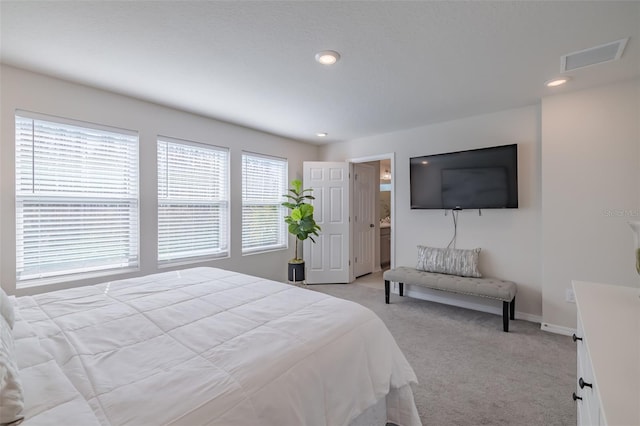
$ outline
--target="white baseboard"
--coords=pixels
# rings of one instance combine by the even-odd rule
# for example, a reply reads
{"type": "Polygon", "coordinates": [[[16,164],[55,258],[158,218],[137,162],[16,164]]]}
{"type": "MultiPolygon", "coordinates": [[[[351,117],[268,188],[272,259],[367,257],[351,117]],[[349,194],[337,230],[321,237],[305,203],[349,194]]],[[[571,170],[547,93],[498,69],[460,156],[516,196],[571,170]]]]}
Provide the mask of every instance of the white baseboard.
{"type": "Polygon", "coordinates": [[[542,322],[542,318],[541,316],[527,313],[516,311],[515,314],[515,318],[518,319],[527,321],[540,324],[542,322]]]}
{"type": "MultiPolygon", "coordinates": [[[[411,297],[450,305],[494,314],[502,316],[502,302],[468,296],[449,293],[417,287],[412,288],[408,285],[405,285],[405,295],[411,297]]],[[[571,328],[542,322],[542,316],[516,311],[515,314],[515,319],[541,324],[540,328],[544,331],[568,336],[572,336],[577,330],[571,328]]],[[[398,293],[398,287],[396,283],[392,283],[392,292],[397,295],[398,293]]]]}
{"type": "MultiPolygon", "coordinates": [[[[503,313],[501,301],[456,294],[407,285],[405,283],[404,292],[406,296],[464,308],[498,315],[502,316],[503,313]]],[[[541,316],[520,312],[515,310],[515,319],[538,323],[542,322],[541,316]]],[[[392,283],[392,293],[398,294],[397,283],[392,283]]],[[[516,301],[516,309],[517,307],[517,299],[516,301]]]]}
{"type": "Polygon", "coordinates": [[[546,323],[541,323],[541,330],[549,332],[568,336],[572,336],[576,331],[575,329],[567,327],[552,324],[546,323]]]}

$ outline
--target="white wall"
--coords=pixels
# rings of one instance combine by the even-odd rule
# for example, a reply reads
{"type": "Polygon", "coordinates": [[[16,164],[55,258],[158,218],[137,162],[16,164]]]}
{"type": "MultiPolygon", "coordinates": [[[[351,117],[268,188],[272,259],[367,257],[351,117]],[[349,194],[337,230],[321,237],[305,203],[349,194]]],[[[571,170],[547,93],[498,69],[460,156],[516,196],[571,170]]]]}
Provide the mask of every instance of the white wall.
{"type": "Polygon", "coordinates": [[[394,166],[395,204],[394,229],[395,242],[395,266],[415,266],[418,244],[442,247],[447,245],[453,234],[452,215],[444,216],[443,210],[410,210],[409,193],[409,157],[516,143],[519,151],[519,209],[484,210],[479,217],[477,211],[464,211],[460,213],[458,231],[457,248],[482,247],[480,269],[484,275],[515,281],[518,285],[516,309],[522,316],[539,320],[542,310],[541,260],[540,249],[540,113],[538,105],[521,108],[369,137],[323,147],[321,151],[322,159],[328,161],[342,161],[347,159],[377,155],[395,151],[396,157],[394,166]]]}
{"type": "MultiPolygon", "coordinates": [[[[566,290],[571,287],[571,280],[584,280],[631,286],[640,285],[634,266],[633,238],[627,222],[640,219],[640,81],[635,80],[588,90],[551,96],[543,99],[541,105],[509,110],[375,136],[323,147],[321,151],[321,159],[334,161],[380,154],[395,151],[395,265],[415,265],[417,243],[445,247],[452,235],[451,216],[445,217],[442,211],[422,211],[409,209],[409,157],[512,143],[519,143],[519,210],[485,210],[481,217],[474,211],[461,212],[457,248],[481,247],[481,273],[512,280],[518,284],[517,310],[522,318],[542,321],[544,328],[565,333],[576,326],[575,304],[565,302],[566,290]]],[[[439,300],[464,306],[472,303],[472,299],[445,296],[439,300]]],[[[436,300],[437,294],[415,291],[409,295],[436,300]]]]}
{"type": "MultiPolygon", "coordinates": [[[[640,279],[634,272],[632,237],[626,221],[640,219],[640,80],[546,98],[536,105],[384,134],[321,147],[294,141],[111,93],[4,66],[0,67],[0,277],[4,290],[15,292],[14,127],[14,110],[20,109],[139,131],[141,156],[141,270],[133,276],[156,272],[156,190],[155,139],[158,134],[229,147],[231,155],[231,257],[206,264],[284,281],[287,261],[294,254],[291,249],[250,256],[241,256],[240,157],[244,150],[289,158],[289,178],[302,177],[302,160],[340,161],[395,152],[394,176],[395,196],[394,232],[395,236],[395,265],[415,265],[417,243],[445,247],[452,235],[452,220],[441,212],[409,209],[409,157],[513,143],[519,144],[519,210],[485,210],[480,217],[473,211],[461,211],[458,232],[458,248],[482,247],[480,270],[486,275],[517,281],[519,287],[517,310],[523,317],[562,327],[575,328],[575,305],[565,302],[565,292],[573,279],[638,286],[640,279]]],[[[56,285],[50,289],[104,281],[104,277],[56,285]]],[[[43,290],[36,287],[18,294],[43,290]]],[[[465,299],[448,301],[463,304],[465,299]]]]}
{"type": "MultiPolygon", "coordinates": [[[[220,267],[277,280],[286,280],[286,263],[293,255],[293,239],[289,249],[248,256],[241,256],[241,155],[243,150],[283,157],[289,159],[289,178],[302,177],[302,161],[317,159],[319,149],[315,146],[271,135],[116,94],[87,87],[5,66],[1,66],[0,86],[1,98],[0,191],[0,278],[4,289],[10,293],[15,293],[15,245],[14,112],[18,109],[139,131],[140,141],[140,167],[141,267],[139,273],[114,276],[113,279],[156,272],[157,219],[156,158],[156,136],[161,135],[229,147],[231,162],[231,223],[230,258],[203,263],[210,266],[220,267]]],[[[53,285],[46,290],[104,281],[105,277],[53,285]]],[[[16,294],[23,294],[45,290],[41,288],[31,288],[16,294]]]]}
{"type": "Polygon", "coordinates": [[[565,290],[571,287],[571,280],[582,280],[632,286],[640,285],[640,277],[636,274],[632,233],[626,221],[640,219],[640,80],[545,98],[542,102],[542,247],[543,316],[545,323],[573,328],[576,324],[575,305],[565,303],[565,290]]]}

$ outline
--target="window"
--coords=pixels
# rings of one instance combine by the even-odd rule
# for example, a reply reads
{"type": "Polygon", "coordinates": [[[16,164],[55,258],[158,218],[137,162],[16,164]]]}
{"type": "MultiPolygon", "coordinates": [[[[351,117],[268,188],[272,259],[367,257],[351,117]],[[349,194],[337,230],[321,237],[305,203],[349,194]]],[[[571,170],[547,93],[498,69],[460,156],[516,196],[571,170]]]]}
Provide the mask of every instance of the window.
{"type": "Polygon", "coordinates": [[[286,209],[280,205],[284,200],[283,195],[287,193],[287,160],[283,159],[247,153],[243,153],[242,160],[242,250],[244,254],[287,247],[287,230],[284,220],[286,209]]]}
{"type": "Polygon", "coordinates": [[[15,118],[16,134],[16,277],[18,282],[33,279],[138,266],[138,138],[136,133],[28,113],[18,111],[15,118]]]}
{"type": "Polygon", "coordinates": [[[228,182],[228,150],[221,148],[161,137],[157,143],[158,179],[158,260],[160,264],[183,260],[194,260],[202,258],[223,257],[228,254],[228,211],[229,207],[228,182]]]}

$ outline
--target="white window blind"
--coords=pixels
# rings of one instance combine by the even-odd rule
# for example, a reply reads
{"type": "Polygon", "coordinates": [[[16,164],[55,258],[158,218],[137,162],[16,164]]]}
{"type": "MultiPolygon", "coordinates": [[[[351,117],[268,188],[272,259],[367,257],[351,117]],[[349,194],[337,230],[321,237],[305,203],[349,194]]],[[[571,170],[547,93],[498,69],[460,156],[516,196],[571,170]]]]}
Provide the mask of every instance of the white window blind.
{"type": "Polygon", "coordinates": [[[221,257],[228,255],[228,218],[229,202],[228,183],[229,169],[228,150],[221,148],[167,138],[159,138],[157,143],[158,177],[158,260],[160,264],[189,259],[221,257]]]}
{"type": "Polygon", "coordinates": [[[286,159],[277,158],[248,153],[243,153],[242,160],[242,250],[244,254],[260,251],[270,250],[287,247],[287,228],[283,218],[286,214],[286,209],[280,205],[286,200],[282,197],[287,191],[287,163],[286,159]]]}
{"type": "Polygon", "coordinates": [[[138,140],[137,133],[96,126],[28,113],[18,112],[16,116],[16,274],[18,282],[32,279],[119,268],[138,266],[138,140]]]}

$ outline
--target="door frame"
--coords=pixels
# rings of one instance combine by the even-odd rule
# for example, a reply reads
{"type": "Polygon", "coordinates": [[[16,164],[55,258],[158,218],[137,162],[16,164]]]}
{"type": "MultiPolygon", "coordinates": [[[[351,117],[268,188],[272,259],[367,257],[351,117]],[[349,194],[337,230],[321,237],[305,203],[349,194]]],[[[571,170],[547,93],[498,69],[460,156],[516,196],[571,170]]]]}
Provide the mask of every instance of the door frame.
{"type": "MultiPolygon", "coordinates": [[[[360,163],[383,160],[387,159],[390,160],[391,168],[391,183],[390,204],[391,216],[390,227],[391,231],[390,240],[390,268],[395,268],[395,223],[396,219],[395,204],[395,185],[396,181],[395,162],[395,152],[391,152],[389,153],[381,154],[347,159],[346,161],[350,163],[360,163]]],[[[352,240],[353,242],[353,226],[351,225],[350,230],[352,240]]],[[[353,263],[353,249],[350,254],[352,265],[353,263]]],[[[355,280],[354,272],[352,268],[352,274],[351,281],[355,280]]],[[[351,196],[353,198],[353,190],[351,196]]]]}

